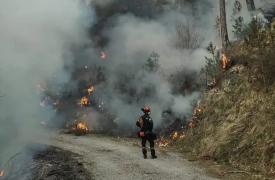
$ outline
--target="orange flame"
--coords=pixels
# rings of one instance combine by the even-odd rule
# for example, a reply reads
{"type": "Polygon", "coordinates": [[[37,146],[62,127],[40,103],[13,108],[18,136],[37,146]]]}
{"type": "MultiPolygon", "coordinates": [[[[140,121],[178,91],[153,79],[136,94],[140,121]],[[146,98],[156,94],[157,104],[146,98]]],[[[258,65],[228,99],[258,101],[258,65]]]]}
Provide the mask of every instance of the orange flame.
{"type": "Polygon", "coordinates": [[[200,106],[198,106],[194,109],[193,114],[193,116],[197,116],[198,114],[202,112],[202,110],[200,106]]]}
{"type": "Polygon", "coordinates": [[[176,132],[171,133],[170,138],[166,138],[162,136],[157,140],[157,144],[160,148],[164,148],[167,147],[174,141],[182,140],[186,136],[184,132],[174,131],[176,132]]]}
{"type": "Polygon", "coordinates": [[[81,98],[80,103],[81,106],[85,106],[89,105],[89,101],[88,97],[85,96],[81,98]]]}
{"type": "Polygon", "coordinates": [[[173,133],[172,136],[172,140],[176,140],[178,137],[178,132],[177,131],[173,133]]]}
{"type": "Polygon", "coordinates": [[[76,129],[87,131],[89,130],[86,124],[87,123],[81,122],[79,122],[78,124],[77,122],[76,129]]]}
{"type": "Polygon", "coordinates": [[[180,132],[176,131],[172,133],[171,136],[172,140],[174,141],[182,139],[185,137],[185,133],[184,132],[180,132]]]}
{"type": "Polygon", "coordinates": [[[157,143],[159,147],[168,147],[169,145],[169,141],[163,137],[160,137],[160,138],[157,143]]]}
{"type": "Polygon", "coordinates": [[[104,60],[107,59],[107,53],[103,51],[101,51],[100,56],[100,58],[104,60]]]}
{"type": "Polygon", "coordinates": [[[3,177],[4,175],[4,170],[1,170],[0,173],[0,177],[3,177]]]}
{"type": "Polygon", "coordinates": [[[223,52],[221,59],[222,67],[223,69],[227,69],[227,68],[229,65],[230,61],[223,52]]]}
{"type": "Polygon", "coordinates": [[[92,94],[94,90],[94,86],[90,86],[87,90],[89,95],[91,95],[92,94]]]}

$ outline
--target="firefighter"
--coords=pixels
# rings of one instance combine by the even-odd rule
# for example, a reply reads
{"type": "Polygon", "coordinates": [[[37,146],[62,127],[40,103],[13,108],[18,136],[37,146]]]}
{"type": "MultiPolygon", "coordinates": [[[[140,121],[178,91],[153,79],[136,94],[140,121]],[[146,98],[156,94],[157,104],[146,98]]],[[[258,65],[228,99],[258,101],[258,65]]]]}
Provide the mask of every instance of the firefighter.
{"type": "Polygon", "coordinates": [[[156,139],[156,135],[152,132],[153,128],[153,122],[151,117],[150,116],[151,111],[150,107],[146,106],[145,107],[140,109],[143,111],[144,115],[142,115],[136,123],[136,124],[140,129],[139,133],[138,131],[138,136],[141,138],[142,142],[141,141],[142,147],[142,151],[144,159],[147,159],[147,152],[146,145],[146,141],[148,141],[150,145],[151,155],[152,159],[156,159],[157,158],[154,147],[154,140],[156,139]]]}

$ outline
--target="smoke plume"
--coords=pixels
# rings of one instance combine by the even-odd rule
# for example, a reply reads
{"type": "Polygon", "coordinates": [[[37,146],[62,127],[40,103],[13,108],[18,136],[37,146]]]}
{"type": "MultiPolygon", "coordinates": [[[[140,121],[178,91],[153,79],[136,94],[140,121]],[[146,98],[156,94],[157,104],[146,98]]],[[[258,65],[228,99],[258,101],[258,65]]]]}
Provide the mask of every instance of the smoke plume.
{"type": "MultiPolygon", "coordinates": [[[[0,46],[1,61],[0,78],[1,87],[0,112],[1,133],[0,140],[1,162],[5,162],[7,158],[19,151],[25,145],[31,142],[33,138],[37,139],[42,138],[44,129],[43,125],[47,124],[56,116],[52,103],[45,103],[45,95],[47,91],[64,98],[64,91],[75,91],[81,87],[90,84],[95,85],[94,101],[104,109],[104,114],[92,107],[86,110],[88,120],[98,128],[103,124],[107,126],[117,125],[117,129],[122,129],[130,132],[134,127],[135,121],[140,114],[140,108],[145,104],[151,106],[153,118],[156,126],[163,127],[163,113],[167,112],[177,118],[183,119],[191,114],[192,106],[199,94],[192,82],[196,79],[196,75],[204,65],[203,57],[207,54],[204,48],[213,36],[213,28],[214,22],[211,3],[205,0],[197,9],[208,8],[209,11],[201,11],[191,13],[183,8],[177,8],[174,3],[161,5],[158,1],[156,5],[151,1],[141,2],[137,0],[131,2],[124,0],[115,1],[39,0],[1,0],[0,5],[0,20],[1,24],[0,35],[1,39],[0,46]],[[196,32],[202,38],[192,40],[197,41],[198,47],[194,48],[190,47],[177,47],[178,33],[176,27],[182,27],[184,32],[196,32]],[[108,54],[105,60],[100,59],[100,51],[104,51],[108,54]],[[89,37],[85,31],[92,26],[89,37]],[[104,40],[104,43],[98,43],[97,39],[104,40]],[[90,12],[93,8],[97,9],[96,13],[90,12]]],[[[78,108],[72,105],[69,108],[71,121],[76,117],[78,108]]],[[[76,100],[72,101],[76,105],[76,100]]]]}
{"type": "MultiPolygon", "coordinates": [[[[123,10],[104,16],[105,14],[98,14],[96,27],[101,31],[93,30],[99,34],[92,34],[92,39],[103,39],[105,43],[98,43],[93,40],[93,44],[83,50],[76,56],[75,67],[77,67],[77,72],[82,71],[81,77],[75,77],[74,84],[81,84],[84,80],[87,85],[91,84],[95,85],[95,94],[90,101],[99,101],[98,104],[103,104],[104,109],[113,117],[112,121],[117,125],[117,129],[123,129],[124,133],[129,133],[134,128],[136,119],[141,115],[140,108],[145,105],[149,105],[152,109],[152,116],[156,126],[163,127],[163,113],[168,112],[178,119],[185,119],[191,114],[194,103],[199,96],[198,89],[192,88],[196,78],[201,69],[204,65],[204,58],[207,54],[205,48],[209,42],[215,37],[213,32],[215,20],[211,5],[208,1],[204,1],[209,11],[200,11],[196,12],[196,17],[189,11],[185,11],[185,7],[181,9],[175,7],[173,3],[165,6],[161,9],[156,10],[143,7],[146,1],[135,8],[131,6],[131,2],[121,0],[113,2],[120,2],[118,6],[124,6],[123,10]],[[179,38],[177,27],[182,27],[182,34],[199,45],[195,47],[178,47],[177,42],[179,38]],[[100,81],[96,78],[98,74],[95,67],[100,67],[100,72],[103,76],[100,81]],[[107,59],[100,59],[100,52],[103,51],[107,54],[107,59]],[[158,12],[154,17],[149,12],[158,12]],[[147,16],[138,14],[144,11],[147,16]],[[177,76],[177,74],[181,74],[184,76],[177,76]],[[83,77],[83,72],[87,73],[83,77]],[[174,87],[179,85],[179,89],[174,87]],[[176,76],[179,78],[175,81],[176,76]],[[196,33],[195,37],[192,33],[196,33]]],[[[108,3],[104,6],[99,9],[104,12],[104,8],[109,9],[108,3]]],[[[91,120],[92,116],[87,116],[86,120],[91,120]]],[[[103,121],[100,117],[98,121],[103,121]]],[[[109,124],[113,127],[113,122],[109,124]]],[[[153,4],[150,8],[154,8],[153,4]]]]}
{"type": "Polygon", "coordinates": [[[70,79],[69,73],[64,70],[64,65],[68,65],[72,63],[71,52],[71,48],[82,45],[86,40],[86,31],[88,23],[91,23],[91,18],[87,23],[87,16],[88,10],[81,1],[71,0],[27,0],[23,1],[19,0],[1,0],[0,5],[0,40],[0,62],[1,66],[0,71],[0,96],[0,164],[0,168],[14,154],[21,151],[24,146],[30,143],[34,140],[39,142],[39,139],[43,137],[45,130],[43,124],[47,123],[53,118],[55,113],[53,108],[49,106],[44,107],[40,106],[40,102],[44,95],[44,84],[49,80],[53,81],[60,86],[70,79]]]}

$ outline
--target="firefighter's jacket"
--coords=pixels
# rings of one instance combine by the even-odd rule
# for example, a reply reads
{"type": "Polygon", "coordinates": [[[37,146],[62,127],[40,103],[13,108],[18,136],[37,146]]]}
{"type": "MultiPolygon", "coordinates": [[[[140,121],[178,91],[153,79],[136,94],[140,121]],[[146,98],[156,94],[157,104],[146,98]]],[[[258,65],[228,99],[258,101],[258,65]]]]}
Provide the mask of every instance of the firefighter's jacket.
{"type": "Polygon", "coordinates": [[[144,115],[140,117],[140,118],[136,123],[137,126],[140,127],[140,131],[144,132],[145,133],[145,137],[149,139],[153,139],[152,140],[156,139],[156,135],[152,132],[153,128],[153,121],[149,114],[144,114],[144,115]]]}

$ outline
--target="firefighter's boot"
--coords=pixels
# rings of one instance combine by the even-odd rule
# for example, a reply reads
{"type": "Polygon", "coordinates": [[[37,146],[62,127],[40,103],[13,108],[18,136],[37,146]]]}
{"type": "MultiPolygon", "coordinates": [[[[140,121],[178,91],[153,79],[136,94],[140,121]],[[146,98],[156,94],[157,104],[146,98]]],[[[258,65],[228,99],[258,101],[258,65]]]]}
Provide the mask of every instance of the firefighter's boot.
{"type": "Polygon", "coordinates": [[[143,148],[142,151],[144,159],[147,159],[147,152],[146,148],[143,148]]]}
{"type": "Polygon", "coordinates": [[[152,159],[156,159],[157,157],[155,153],[155,149],[151,148],[151,155],[152,159]]]}

